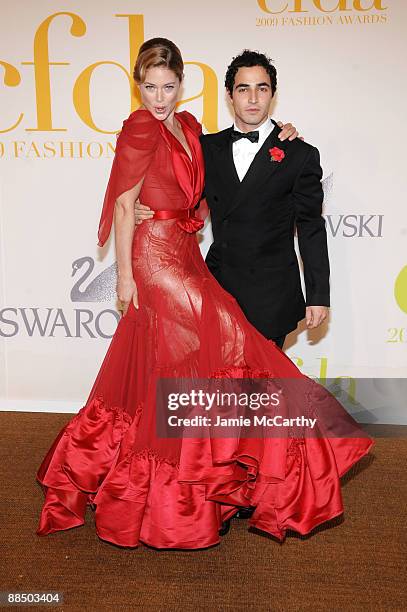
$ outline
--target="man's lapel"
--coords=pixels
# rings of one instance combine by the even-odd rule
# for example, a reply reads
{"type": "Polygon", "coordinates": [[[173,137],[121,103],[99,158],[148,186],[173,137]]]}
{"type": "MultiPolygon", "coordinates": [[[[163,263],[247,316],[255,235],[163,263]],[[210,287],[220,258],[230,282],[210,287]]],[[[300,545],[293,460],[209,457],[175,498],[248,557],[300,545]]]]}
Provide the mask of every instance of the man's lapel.
{"type": "MultiPolygon", "coordinates": [[[[255,156],[247,172],[237,190],[230,199],[229,205],[225,211],[225,215],[229,215],[234,209],[238,207],[247,194],[251,191],[258,192],[264,182],[270,178],[278,169],[284,165],[285,158],[280,162],[272,161],[269,150],[274,147],[284,150],[285,143],[279,140],[278,135],[281,130],[278,126],[275,121],[271,120],[275,126],[271,133],[266,139],[262,146],[255,156]]],[[[231,145],[230,147],[230,155],[231,163],[234,167],[233,155],[231,145]]],[[[238,181],[236,170],[234,170],[238,181]]]]}
{"type": "Polygon", "coordinates": [[[234,201],[239,190],[240,190],[241,184],[233,161],[232,142],[230,134],[232,127],[223,132],[223,138],[219,140],[214,149],[213,153],[218,177],[224,186],[224,190],[228,195],[228,199],[234,201]]]}

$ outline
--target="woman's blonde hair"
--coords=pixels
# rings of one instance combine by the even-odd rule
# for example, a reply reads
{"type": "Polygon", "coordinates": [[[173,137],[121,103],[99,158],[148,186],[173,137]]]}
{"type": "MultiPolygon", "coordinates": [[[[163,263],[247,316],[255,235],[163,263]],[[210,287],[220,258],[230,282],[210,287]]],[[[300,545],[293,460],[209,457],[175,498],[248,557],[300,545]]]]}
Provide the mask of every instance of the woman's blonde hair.
{"type": "Polygon", "coordinates": [[[173,71],[180,81],[182,82],[184,66],[180,50],[172,41],[164,38],[154,38],[144,42],[141,46],[134,69],[133,76],[136,82],[141,83],[145,80],[147,70],[152,67],[164,66],[173,71]]]}

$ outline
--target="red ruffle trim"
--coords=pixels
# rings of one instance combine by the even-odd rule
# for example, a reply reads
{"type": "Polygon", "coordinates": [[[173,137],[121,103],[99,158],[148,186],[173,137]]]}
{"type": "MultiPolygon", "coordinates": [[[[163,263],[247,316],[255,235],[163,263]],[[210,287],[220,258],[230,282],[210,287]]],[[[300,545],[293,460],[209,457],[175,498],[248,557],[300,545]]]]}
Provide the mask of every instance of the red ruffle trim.
{"type": "MultiPolygon", "coordinates": [[[[205,548],[219,542],[218,530],[223,520],[233,515],[237,506],[257,506],[249,524],[283,540],[288,528],[304,535],[318,525],[342,513],[343,508],[339,476],[370,450],[371,438],[350,440],[324,439],[182,439],[179,462],[167,459],[152,448],[132,449],[144,408],[139,405],[133,419],[119,407],[111,407],[100,397],[96,397],[76,415],[60,433],[38,470],[37,477],[47,494],[36,533],[42,536],[61,530],[83,525],[87,506],[95,508],[96,531],[99,537],[120,546],[135,547],[141,542],[157,548],[205,548]]],[[[254,371],[244,367],[217,370],[213,377],[247,377],[248,374],[267,377],[270,372],[254,371]]]]}

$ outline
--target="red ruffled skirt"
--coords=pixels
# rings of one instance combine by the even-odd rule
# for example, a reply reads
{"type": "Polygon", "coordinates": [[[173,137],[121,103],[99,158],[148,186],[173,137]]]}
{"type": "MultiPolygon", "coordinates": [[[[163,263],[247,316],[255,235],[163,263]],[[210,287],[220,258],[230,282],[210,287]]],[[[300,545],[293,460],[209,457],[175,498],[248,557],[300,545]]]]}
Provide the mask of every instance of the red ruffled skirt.
{"type": "Polygon", "coordinates": [[[309,413],[322,416],[328,400],[330,418],[344,419],[345,410],[322,387],[304,377],[284,353],[264,337],[247,321],[234,298],[224,291],[209,272],[202,258],[195,236],[182,230],[174,220],[145,222],[135,231],[133,271],[138,286],[140,309],[131,305],[119,324],[85,405],[59,433],[36,473],[46,495],[36,534],[41,536],[82,525],[88,505],[95,510],[96,532],[100,538],[119,546],[136,547],[141,542],[157,548],[203,549],[219,542],[218,531],[223,521],[233,515],[239,506],[256,506],[249,524],[283,541],[287,528],[305,535],[318,525],[343,513],[340,477],[372,447],[373,443],[349,416],[345,417],[352,430],[352,437],[332,437],[321,432],[321,437],[249,438],[161,438],[156,433],[156,383],[161,378],[270,378],[303,380],[309,390],[303,397],[309,413]]]}

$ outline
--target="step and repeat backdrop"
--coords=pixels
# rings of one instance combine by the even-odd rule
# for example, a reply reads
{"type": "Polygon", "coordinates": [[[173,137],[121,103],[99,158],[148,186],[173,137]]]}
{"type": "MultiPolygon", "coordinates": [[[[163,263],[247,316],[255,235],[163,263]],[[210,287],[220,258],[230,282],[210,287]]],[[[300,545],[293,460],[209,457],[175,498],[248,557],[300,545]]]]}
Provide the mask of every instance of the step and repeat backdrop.
{"type": "MultiPolygon", "coordinates": [[[[115,261],[113,240],[102,249],[97,247],[97,224],[114,153],[115,135],[130,112],[140,106],[131,76],[137,52],[143,41],[156,35],[173,39],[181,49],[186,63],[181,109],[187,109],[203,122],[205,132],[215,132],[231,125],[233,120],[224,89],[224,74],[230,60],[245,47],[263,51],[273,58],[278,72],[278,91],[270,111],[274,119],[293,122],[305,139],[319,148],[324,172],[324,207],[331,263],[332,308],[327,326],[311,333],[303,325],[287,339],[287,353],[305,373],[324,381],[335,379],[347,386],[355,402],[371,421],[406,422],[406,412],[397,391],[390,405],[385,401],[392,383],[407,374],[407,238],[405,146],[406,139],[405,104],[407,90],[405,75],[407,3],[402,0],[232,0],[199,2],[155,0],[1,1],[0,44],[0,291],[0,408],[10,410],[41,410],[75,412],[85,401],[119,319],[115,296],[115,261]],[[369,406],[356,397],[360,378],[375,379],[378,396],[369,406]]],[[[199,242],[204,256],[212,240],[209,222],[199,242]]]]}

